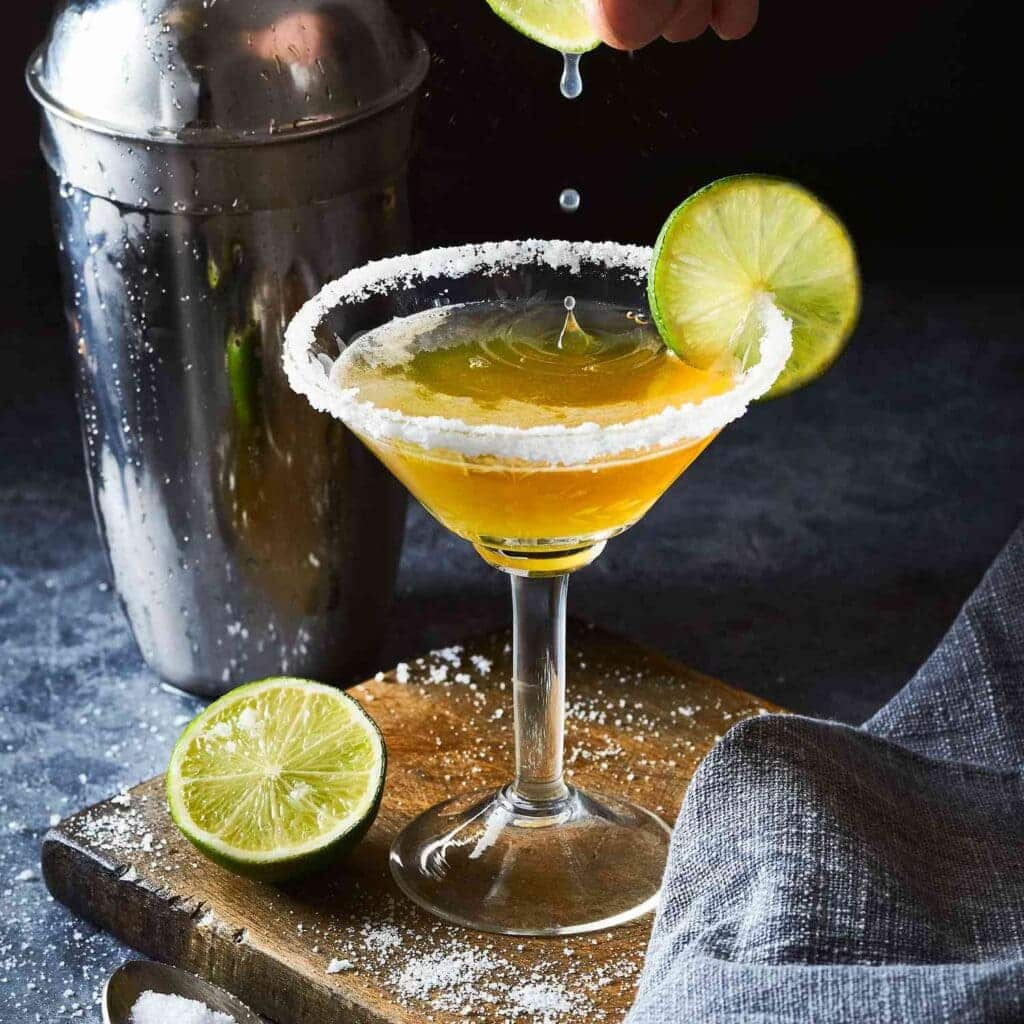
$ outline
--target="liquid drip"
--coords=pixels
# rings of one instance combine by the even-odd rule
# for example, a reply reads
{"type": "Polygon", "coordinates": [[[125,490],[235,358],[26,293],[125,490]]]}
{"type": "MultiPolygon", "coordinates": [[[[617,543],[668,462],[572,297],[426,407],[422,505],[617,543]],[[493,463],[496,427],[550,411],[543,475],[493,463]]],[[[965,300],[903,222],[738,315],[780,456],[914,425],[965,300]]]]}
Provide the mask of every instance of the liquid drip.
{"type": "Polygon", "coordinates": [[[568,213],[574,213],[578,211],[581,201],[580,193],[576,189],[570,188],[566,188],[560,193],[559,200],[559,205],[562,211],[568,213]]]}
{"type": "Polygon", "coordinates": [[[575,315],[576,301],[573,296],[567,296],[564,301],[566,316],[558,338],[557,347],[560,351],[577,355],[585,354],[591,346],[593,339],[581,328],[575,315]]]}
{"type": "Polygon", "coordinates": [[[563,53],[563,71],[560,81],[561,94],[568,99],[575,99],[579,97],[584,89],[580,69],[581,53],[563,53]]]}

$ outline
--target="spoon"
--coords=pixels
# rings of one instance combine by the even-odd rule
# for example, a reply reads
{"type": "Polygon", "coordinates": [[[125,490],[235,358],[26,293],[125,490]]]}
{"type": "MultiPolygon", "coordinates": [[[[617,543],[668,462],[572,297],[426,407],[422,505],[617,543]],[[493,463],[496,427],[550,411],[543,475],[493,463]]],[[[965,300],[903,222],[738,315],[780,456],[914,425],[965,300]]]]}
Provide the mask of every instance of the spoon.
{"type": "Polygon", "coordinates": [[[235,997],[224,990],[183,970],[154,961],[134,960],[125,963],[110,976],[103,990],[103,1024],[130,1024],[132,1007],[143,992],[148,991],[176,995],[203,1003],[212,1010],[228,1014],[238,1024],[263,1024],[262,1020],[235,997]]]}

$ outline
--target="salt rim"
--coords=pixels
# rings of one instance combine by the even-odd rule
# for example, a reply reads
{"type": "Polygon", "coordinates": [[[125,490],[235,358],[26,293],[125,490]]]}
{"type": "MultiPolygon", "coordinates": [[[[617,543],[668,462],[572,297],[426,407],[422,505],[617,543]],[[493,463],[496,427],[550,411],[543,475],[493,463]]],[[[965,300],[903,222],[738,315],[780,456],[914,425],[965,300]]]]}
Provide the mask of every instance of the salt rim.
{"type": "Polygon", "coordinates": [[[766,394],[785,366],[792,350],[792,325],[767,294],[758,295],[753,311],[763,326],[758,364],[739,374],[731,391],[628,422],[602,426],[592,421],[570,427],[558,425],[515,427],[490,424],[472,425],[453,417],[408,415],[358,400],[358,388],[340,389],[330,386],[329,373],[312,351],[316,329],[331,309],[345,301],[357,301],[437,278],[457,279],[473,273],[502,270],[532,264],[579,274],[585,262],[621,270],[643,282],[652,256],[652,249],[634,245],[532,239],[441,248],[370,262],[330,282],[300,308],[286,329],[283,362],[289,385],[317,410],[330,413],[361,434],[381,443],[402,442],[433,451],[442,450],[470,457],[484,456],[572,467],[630,452],[664,448],[706,438],[744,414],[750,402],[766,394]]]}

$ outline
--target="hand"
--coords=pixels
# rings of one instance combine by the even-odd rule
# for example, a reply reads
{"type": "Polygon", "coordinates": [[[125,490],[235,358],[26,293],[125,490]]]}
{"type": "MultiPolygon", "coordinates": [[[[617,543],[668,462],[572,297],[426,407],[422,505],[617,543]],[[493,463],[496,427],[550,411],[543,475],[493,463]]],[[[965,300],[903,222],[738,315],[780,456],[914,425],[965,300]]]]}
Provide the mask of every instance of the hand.
{"type": "Polygon", "coordinates": [[[719,37],[726,40],[739,39],[751,31],[758,17],[758,0],[590,0],[591,20],[604,42],[613,47],[626,50],[638,49],[661,35],[672,43],[698,38],[710,24],[719,37]]]}

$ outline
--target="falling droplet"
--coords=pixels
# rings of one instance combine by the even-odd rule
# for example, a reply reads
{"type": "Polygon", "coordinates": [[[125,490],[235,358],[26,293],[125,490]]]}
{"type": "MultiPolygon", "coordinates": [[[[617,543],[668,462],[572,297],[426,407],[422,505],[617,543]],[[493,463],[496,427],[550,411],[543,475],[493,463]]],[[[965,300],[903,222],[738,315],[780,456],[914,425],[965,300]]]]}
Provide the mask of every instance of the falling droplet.
{"type": "Polygon", "coordinates": [[[580,193],[575,189],[571,188],[567,188],[562,190],[559,196],[559,205],[562,211],[568,213],[575,213],[579,209],[581,201],[580,193]]]}
{"type": "Polygon", "coordinates": [[[566,317],[558,338],[557,347],[562,351],[573,354],[584,354],[591,347],[592,339],[580,326],[575,315],[576,301],[573,296],[566,296],[564,300],[564,307],[566,311],[566,317]]]}
{"type": "Polygon", "coordinates": [[[563,96],[568,99],[576,99],[581,95],[583,88],[582,78],[580,72],[580,63],[581,53],[563,53],[563,71],[560,81],[560,89],[563,96]]]}

